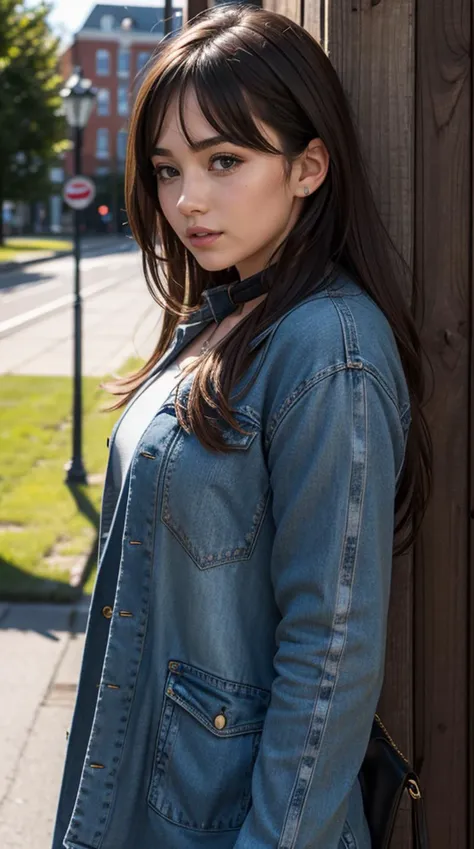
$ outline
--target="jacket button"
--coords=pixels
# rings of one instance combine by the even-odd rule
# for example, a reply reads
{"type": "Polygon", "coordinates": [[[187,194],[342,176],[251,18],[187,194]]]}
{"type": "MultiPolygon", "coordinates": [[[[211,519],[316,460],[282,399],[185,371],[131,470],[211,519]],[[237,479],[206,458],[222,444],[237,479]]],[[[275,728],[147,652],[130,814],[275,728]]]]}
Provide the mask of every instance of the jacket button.
{"type": "Polygon", "coordinates": [[[216,729],[221,730],[226,726],[227,722],[226,717],[222,714],[220,714],[215,717],[214,721],[214,725],[216,729]]]}
{"type": "Polygon", "coordinates": [[[113,612],[113,608],[107,605],[102,608],[102,614],[106,619],[110,619],[112,616],[113,612]]]}

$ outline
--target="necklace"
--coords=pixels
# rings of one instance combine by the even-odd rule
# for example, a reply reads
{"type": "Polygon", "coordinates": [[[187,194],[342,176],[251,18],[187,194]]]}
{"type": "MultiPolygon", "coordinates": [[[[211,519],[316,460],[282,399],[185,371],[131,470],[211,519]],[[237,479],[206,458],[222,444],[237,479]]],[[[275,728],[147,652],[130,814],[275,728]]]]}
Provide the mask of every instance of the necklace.
{"type": "MultiPolygon", "coordinates": [[[[206,353],[209,349],[211,340],[215,334],[218,329],[220,325],[217,323],[215,327],[209,337],[205,340],[200,349],[200,355],[206,353]]],[[[244,307],[244,303],[242,303],[236,313],[239,316],[242,312],[244,307]]]]}

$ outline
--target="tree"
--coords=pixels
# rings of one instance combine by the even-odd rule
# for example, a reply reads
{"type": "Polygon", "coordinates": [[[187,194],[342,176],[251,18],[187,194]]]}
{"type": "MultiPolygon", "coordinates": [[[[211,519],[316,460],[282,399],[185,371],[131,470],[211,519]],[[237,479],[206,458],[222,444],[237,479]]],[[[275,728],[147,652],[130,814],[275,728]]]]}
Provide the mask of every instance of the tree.
{"type": "Polygon", "coordinates": [[[61,100],[59,93],[63,81],[58,73],[59,40],[53,36],[47,20],[52,7],[45,1],[30,9],[23,0],[0,0],[0,125],[0,245],[3,241],[2,205],[4,200],[19,200],[30,202],[44,198],[49,189],[49,170],[60,152],[68,147],[66,122],[61,113],[61,100]]]}

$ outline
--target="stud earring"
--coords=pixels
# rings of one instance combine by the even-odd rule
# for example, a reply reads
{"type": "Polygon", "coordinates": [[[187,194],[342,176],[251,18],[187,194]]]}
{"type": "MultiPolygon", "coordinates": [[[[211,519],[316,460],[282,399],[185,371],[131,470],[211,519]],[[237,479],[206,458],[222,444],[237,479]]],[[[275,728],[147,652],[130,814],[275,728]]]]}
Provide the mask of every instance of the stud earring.
{"type": "Polygon", "coordinates": [[[304,188],[304,194],[305,196],[309,195],[309,188],[310,187],[306,186],[304,188]]]}

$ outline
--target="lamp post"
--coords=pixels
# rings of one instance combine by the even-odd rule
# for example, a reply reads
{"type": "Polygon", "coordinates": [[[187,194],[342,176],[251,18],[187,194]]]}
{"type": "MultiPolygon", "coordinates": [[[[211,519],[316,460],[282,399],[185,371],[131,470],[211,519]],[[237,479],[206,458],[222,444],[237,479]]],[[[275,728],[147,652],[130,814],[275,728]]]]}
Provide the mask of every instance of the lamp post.
{"type": "MultiPolygon", "coordinates": [[[[82,312],[82,302],[80,288],[80,264],[81,252],[80,231],[82,219],[82,209],[74,209],[75,292],[74,309],[74,370],[72,459],[66,466],[67,474],[66,483],[87,483],[87,476],[82,457],[82,312]]],[[[81,175],[82,165],[82,151],[83,131],[89,119],[94,106],[97,93],[90,80],[83,79],[81,67],[77,67],[60,93],[62,98],[65,117],[74,134],[74,168],[75,176],[81,175]]]]}

